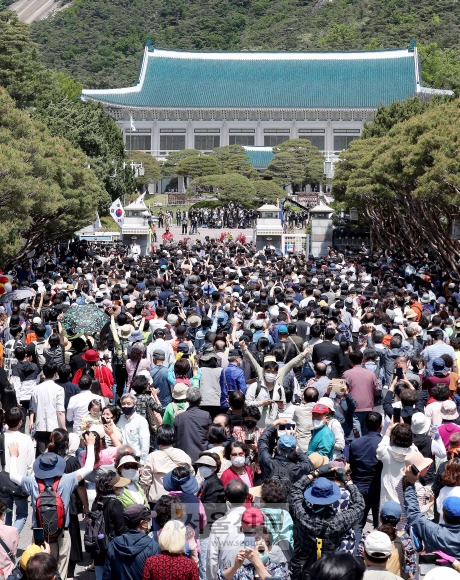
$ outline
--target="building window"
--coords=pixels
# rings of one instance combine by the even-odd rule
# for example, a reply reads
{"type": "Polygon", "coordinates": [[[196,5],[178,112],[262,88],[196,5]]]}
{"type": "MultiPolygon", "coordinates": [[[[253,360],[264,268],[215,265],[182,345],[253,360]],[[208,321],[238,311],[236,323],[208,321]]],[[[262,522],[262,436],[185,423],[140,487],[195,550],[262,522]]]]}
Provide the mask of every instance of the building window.
{"type": "Polygon", "coordinates": [[[210,135],[204,134],[202,135],[195,135],[195,149],[205,151],[209,151],[215,148],[220,146],[220,135],[210,135]]]}
{"type": "Polygon", "coordinates": [[[264,146],[268,147],[272,147],[280,144],[290,139],[290,135],[264,135],[264,146]]]}
{"type": "Polygon", "coordinates": [[[255,141],[254,135],[229,135],[229,145],[233,145],[252,146],[254,145],[255,141]]]}
{"type": "Polygon", "coordinates": [[[314,135],[305,135],[303,134],[298,136],[301,138],[307,139],[316,147],[321,151],[325,151],[325,138],[324,136],[314,135]]]}
{"type": "Polygon", "coordinates": [[[126,150],[133,151],[131,150],[147,151],[151,151],[151,135],[149,130],[147,134],[142,134],[142,130],[136,132],[127,132],[125,136],[125,144],[126,150]]]}
{"type": "Polygon", "coordinates": [[[334,137],[334,151],[341,151],[347,148],[352,141],[359,138],[359,136],[355,135],[337,135],[335,136],[334,137]]]}
{"type": "Polygon", "coordinates": [[[160,135],[160,149],[163,150],[168,151],[185,150],[185,135],[160,135]]]}

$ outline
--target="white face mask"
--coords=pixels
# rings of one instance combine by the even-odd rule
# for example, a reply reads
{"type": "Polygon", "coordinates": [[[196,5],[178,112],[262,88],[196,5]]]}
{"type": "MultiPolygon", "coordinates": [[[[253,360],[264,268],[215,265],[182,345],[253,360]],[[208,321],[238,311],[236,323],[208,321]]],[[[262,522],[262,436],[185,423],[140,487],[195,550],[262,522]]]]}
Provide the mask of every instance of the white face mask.
{"type": "Polygon", "coordinates": [[[243,467],[245,464],[245,459],[247,459],[243,456],[239,456],[235,457],[232,457],[231,460],[232,465],[236,467],[243,467]]]}
{"type": "Polygon", "coordinates": [[[273,382],[276,380],[277,376],[277,374],[273,373],[264,373],[265,380],[269,382],[273,382]]]}
{"type": "Polygon", "coordinates": [[[139,471],[136,469],[125,469],[127,470],[122,470],[121,475],[126,478],[131,480],[132,481],[138,481],[139,479],[139,471]]]}
{"type": "Polygon", "coordinates": [[[199,466],[198,471],[200,475],[203,479],[205,479],[211,476],[214,472],[214,471],[211,467],[202,465],[204,466],[199,466]]]}
{"type": "Polygon", "coordinates": [[[315,429],[321,427],[323,425],[323,421],[321,420],[313,419],[312,421],[313,429],[315,429]]]}

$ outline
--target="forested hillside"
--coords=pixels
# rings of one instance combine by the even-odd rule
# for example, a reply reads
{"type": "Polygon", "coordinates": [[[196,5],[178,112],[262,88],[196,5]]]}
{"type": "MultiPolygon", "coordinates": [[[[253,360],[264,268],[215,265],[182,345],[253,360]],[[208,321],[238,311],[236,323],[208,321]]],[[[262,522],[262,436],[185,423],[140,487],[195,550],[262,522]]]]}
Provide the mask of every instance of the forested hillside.
{"type": "Polygon", "coordinates": [[[134,84],[145,40],[150,37],[156,46],[187,49],[240,50],[250,49],[307,50],[386,48],[406,46],[411,38],[416,38],[424,60],[424,83],[445,88],[460,87],[460,2],[455,0],[335,0],[322,5],[316,0],[157,0],[75,0],[71,6],[50,19],[32,24],[32,37],[39,45],[43,60],[50,67],[65,72],[84,85],[91,88],[114,87],[134,84]]]}

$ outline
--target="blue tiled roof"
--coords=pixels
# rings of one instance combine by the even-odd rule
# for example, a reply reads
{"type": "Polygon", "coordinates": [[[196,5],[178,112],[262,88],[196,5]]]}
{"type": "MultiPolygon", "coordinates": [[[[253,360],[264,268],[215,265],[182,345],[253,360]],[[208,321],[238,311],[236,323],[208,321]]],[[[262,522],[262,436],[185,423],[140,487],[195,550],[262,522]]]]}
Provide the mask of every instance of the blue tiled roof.
{"type": "Polygon", "coordinates": [[[82,96],[116,106],[164,108],[376,108],[380,105],[404,100],[416,94],[416,71],[414,53],[409,51],[375,51],[375,58],[367,53],[322,53],[272,53],[278,56],[270,59],[270,52],[265,59],[256,53],[240,53],[235,60],[235,53],[220,54],[219,58],[207,58],[205,54],[155,50],[144,52],[144,57],[147,61],[145,74],[136,88],[101,91],[84,90],[82,96]]]}
{"type": "Polygon", "coordinates": [[[268,150],[264,147],[256,148],[258,147],[252,148],[245,147],[245,151],[248,158],[250,162],[255,169],[264,169],[267,167],[274,156],[273,150],[268,150]]]}

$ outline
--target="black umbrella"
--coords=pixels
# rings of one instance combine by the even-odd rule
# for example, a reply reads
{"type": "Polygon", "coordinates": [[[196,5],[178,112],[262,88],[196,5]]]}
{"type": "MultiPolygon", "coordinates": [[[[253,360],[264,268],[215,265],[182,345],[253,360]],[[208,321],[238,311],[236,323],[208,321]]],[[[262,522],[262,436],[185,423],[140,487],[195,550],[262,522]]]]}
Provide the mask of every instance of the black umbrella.
{"type": "Polygon", "coordinates": [[[100,331],[109,320],[109,316],[94,304],[85,304],[80,306],[76,305],[71,306],[62,319],[62,324],[63,326],[69,334],[81,334],[85,333],[91,335],[100,331]]]}

